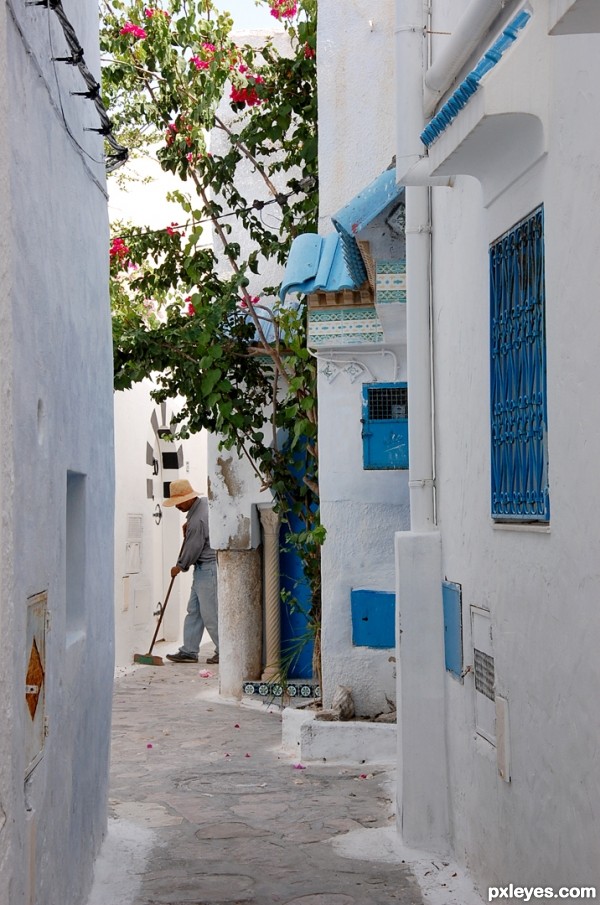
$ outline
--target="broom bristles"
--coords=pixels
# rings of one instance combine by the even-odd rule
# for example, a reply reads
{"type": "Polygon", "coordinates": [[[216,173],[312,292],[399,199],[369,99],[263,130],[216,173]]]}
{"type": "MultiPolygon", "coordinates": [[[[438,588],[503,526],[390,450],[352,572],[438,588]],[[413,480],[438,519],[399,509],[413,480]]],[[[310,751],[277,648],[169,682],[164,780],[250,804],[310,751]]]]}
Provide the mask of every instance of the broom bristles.
{"type": "Polygon", "coordinates": [[[160,666],[164,665],[162,657],[149,654],[135,654],[133,658],[134,662],[143,664],[148,665],[153,665],[160,666]]]}

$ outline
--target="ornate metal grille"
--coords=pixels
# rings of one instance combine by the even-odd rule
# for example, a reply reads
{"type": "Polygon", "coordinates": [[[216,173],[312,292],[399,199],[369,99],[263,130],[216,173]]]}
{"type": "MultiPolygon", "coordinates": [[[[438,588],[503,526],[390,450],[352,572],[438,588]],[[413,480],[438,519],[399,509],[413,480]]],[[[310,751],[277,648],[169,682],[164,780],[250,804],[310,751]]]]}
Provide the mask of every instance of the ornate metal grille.
{"type": "Polygon", "coordinates": [[[384,387],[383,388],[373,387],[368,387],[368,415],[370,420],[394,420],[408,417],[408,391],[406,387],[384,387]]]}
{"type": "Polygon", "coordinates": [[[547,430],[543,205],[490,246],[491,348],[491,515],[497,520],[549,521],[550,513],[547,465],[547,430]]]}

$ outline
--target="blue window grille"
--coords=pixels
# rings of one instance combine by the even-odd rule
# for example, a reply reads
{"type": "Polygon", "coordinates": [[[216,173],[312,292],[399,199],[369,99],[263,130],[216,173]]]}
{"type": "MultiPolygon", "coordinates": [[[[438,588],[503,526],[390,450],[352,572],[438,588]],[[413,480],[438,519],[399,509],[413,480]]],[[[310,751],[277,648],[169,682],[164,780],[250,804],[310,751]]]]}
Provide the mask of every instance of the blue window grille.
{"type": "Polygon", "coordinates": [[[365,470],[388,469],[408,469],[408,394],[407,383],[398,383],[363,384],[362,418],[363,466],[365,470]]]}
{"type": "Polygon", "coordinates": [[[550,514],[548,480],[544,254],[543,205],[532,213],[490,246],[491,422],[491,516],[498,521],[549,521],[550,514]]]}

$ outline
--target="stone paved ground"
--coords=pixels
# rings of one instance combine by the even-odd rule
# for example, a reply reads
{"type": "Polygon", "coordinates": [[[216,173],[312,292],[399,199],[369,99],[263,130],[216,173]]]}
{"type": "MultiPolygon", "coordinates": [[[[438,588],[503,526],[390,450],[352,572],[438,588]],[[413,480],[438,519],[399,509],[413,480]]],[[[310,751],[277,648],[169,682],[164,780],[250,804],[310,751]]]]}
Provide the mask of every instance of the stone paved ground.
{"type": "Polygon", "coordinates": [[[407,864],[360,860],[339,855],[336,843],[356,831],[393,826],[390,801],[391,777],[384,769],[322,764],[299,769],[291,757],[281,752],[281,712],[269,712],[265,706],[240,706],[219,700],[216,677],[200,678],[199,671],[219,668],[198,665],[168,664],[163,667],[141,667],[118,678],[115,688],[109,837],[99,861],[95,885],[88,905],[358,905],[423,905],[420,889],[407,864]]]}

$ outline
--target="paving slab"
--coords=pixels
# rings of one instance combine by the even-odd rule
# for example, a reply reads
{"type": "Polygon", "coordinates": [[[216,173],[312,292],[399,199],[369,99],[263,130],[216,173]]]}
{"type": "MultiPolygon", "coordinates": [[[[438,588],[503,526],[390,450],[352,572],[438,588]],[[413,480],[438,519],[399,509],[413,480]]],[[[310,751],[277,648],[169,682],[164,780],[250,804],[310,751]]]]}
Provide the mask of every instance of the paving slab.
{"type": "Polygon", "coordinates": [[[391,799],[394,793],[393,775],[387,767],[300,763],[282,749],[281,709],[261,703],[242,704],[223,701],[218,694],[218,667],[207,666],[202,655],[199,664],[170,664],[121,670],[115,681],[110,798],[109,833],[97,865],[95,882],[88,905],[355,905],[424,905],[420,888],[409,864],[389,856],[389,842],[378,844],[368,853],[339,843],[353,838],[364,850],[363,835],[372,829],[396,837],[391,799]]]}

